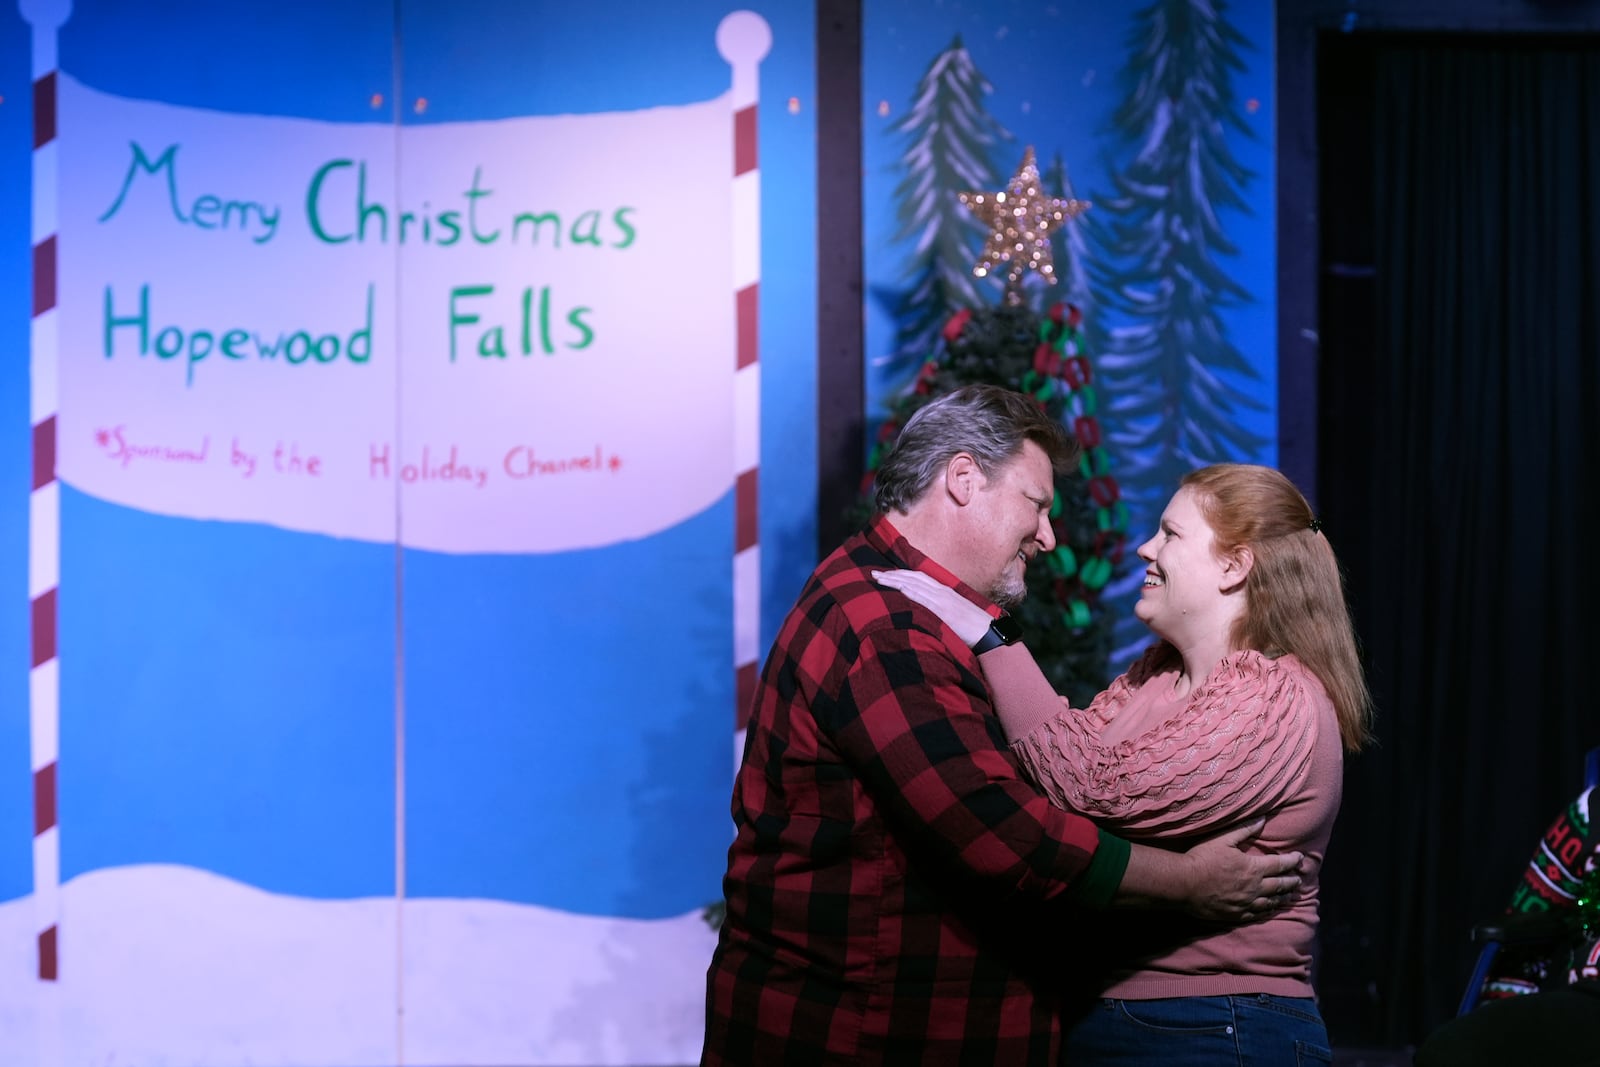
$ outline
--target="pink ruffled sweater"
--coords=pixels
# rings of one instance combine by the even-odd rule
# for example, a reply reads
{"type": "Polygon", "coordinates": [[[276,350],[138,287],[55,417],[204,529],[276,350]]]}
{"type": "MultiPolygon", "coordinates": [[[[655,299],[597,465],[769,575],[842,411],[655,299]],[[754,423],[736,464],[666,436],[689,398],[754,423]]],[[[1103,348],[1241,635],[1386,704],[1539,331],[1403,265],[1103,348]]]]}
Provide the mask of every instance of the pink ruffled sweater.
{"type": "Polygon", "coordinates": [[[1172,697],[1178,667],[1157,670],[1154,648],[1082,711],[1063,710],[1030,663],[1031,677],[1009,649],[984,656],[984,668],[1007,724],[1034,721],[1045,712],[1040,701],[1052,701],[1047,718],[1014,743],[1014,750],[1030,774],[1057,805],[1086,814],[1111,831],[1134,840],[1159,838],[1162,844],[1179,844],[1266,815],[1268,819],[1255,847],[1264,852],[1302,851],[1301,893],[1290,908],[1264,921],[1197,933],[1173,949],[1124,962],[1102,995],[1130,999],[1261,993],[1311,997],[1310,963],[1317,922],[1319,872],[1342,792],[1342,747],[1334,708],[1318,679],[1292,655],[1274,659],[1250,650],[1229,655],[1185,699],[1172,697]]]}

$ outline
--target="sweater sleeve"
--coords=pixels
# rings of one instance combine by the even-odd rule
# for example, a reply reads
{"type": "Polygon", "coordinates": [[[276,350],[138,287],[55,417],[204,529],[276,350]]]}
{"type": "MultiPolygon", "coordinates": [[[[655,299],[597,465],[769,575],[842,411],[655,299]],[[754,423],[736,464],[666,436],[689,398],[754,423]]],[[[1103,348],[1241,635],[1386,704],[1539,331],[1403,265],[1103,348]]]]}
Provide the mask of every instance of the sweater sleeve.
{"type": "Polygon", "coordinates": [[[1133,839],[1210,832],[1269,811],[1306,780],[1321,707],[1328,700],[1319,682],[1291,657],[1274,660],[1252,651],[1224,658],[1188,704],[1171,719],[1109,746],[1100,740],[1109,707],[1126,698],[1130,684],[1125,674],[1085,713],[1068,713],[1042,723],[1012,747],[1024,766],[1056,804],[1087,815],[1114,832],[1133,839]]]}
{"type": "MultiPolygon", "coordinates": [[[[1586,790],[1557,815],[1538,843],[1512,896],[1506,913],[1556,915],[1574,910],[1589,863],[1600,863],[1600,820],[1594,819],[1593,805],[1598,791],[1586,790]]],[[[1555,943],[1509,944],[1496,956],[1481,993],[1486,1000],[1538,992],[1542,988],[1600,975],[1600,947],[1591,948],[1591,956],[1581,952],[1574,955],[1572,973],[1566,973],[1566,962],[1559,958],[1572,947],[1564,938],[1555,943]]]]}
{"type": "Polygon", "coordinates": [[[994,698],[995,709],[1004,729],[1008,742],[1016,742],[1042,724],[1067,710],[1062,697],[1057,694],[1031,654],[1023,644],[1000,646],[981,655],[979,661],[994,698]]]}

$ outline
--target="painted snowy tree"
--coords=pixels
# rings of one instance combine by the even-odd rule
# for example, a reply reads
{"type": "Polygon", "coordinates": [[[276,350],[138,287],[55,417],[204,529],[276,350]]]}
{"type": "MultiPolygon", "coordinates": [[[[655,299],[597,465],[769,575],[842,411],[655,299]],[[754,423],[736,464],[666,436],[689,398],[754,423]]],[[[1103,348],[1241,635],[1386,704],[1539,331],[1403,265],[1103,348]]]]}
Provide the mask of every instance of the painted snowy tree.
{"type": "Polygon", "coordinates": [[[889,127],[906,139],[900,163],[901,177],[895,189],[897,230],[894,240],[914,242],[903,289],[875,295],[886,302],[897,325],[893,351],[881,360],[886,381],[910,376],[940,344],[940,332],[954,311],[990,303],[970,271],[988,232],[982,223],[957,200],[959,191],[997,187],[1004,179],[992,160],[996,146],[1011,140],[1011,134],[986,110],[984,99],[994,88],[974,64],[959,36],[931,62],[919,81],[910,109],[889,127]]]}
{"type": "MultiPolygon", "coordinates": [[[[1096,198],[1109,214],[1108,256],[1094,263],[1100,291],[1124,324],[1112,331],[1102,359],[1103,379],[1117,401],[1106,425],[1127,497],[1135,545],[1150,533],[1179,478],[1194,467],[1223,460],[1256,461],[1268,442],[1239,423],[1238,412],[1264,410],[1264,404],[1235,383],[1255,377],[1253,367],[1230,341],[1219,313],[1252,297],[1223,270],[1217,257],[1238,254],[1223,228],[1223,213],[1250,211],[1243,192],[1254,175],[1235,160],[1226,141],[1229,129],[1251,136],[1237,108],[1231,80],[1247,42],[1226,20],[1225,0],[1160,0],[1136,12],[1124,78],[1130,90],[1112,119],[1119,138],[1135,152],[1131,162],[1111,173],[1114,195],[1096,198]]],[[[1127,661],[1150,637],[1131,612],[1141,569],[1132,566],[1109,590],[1117,622],[1114,661],[1127,661]]]]}

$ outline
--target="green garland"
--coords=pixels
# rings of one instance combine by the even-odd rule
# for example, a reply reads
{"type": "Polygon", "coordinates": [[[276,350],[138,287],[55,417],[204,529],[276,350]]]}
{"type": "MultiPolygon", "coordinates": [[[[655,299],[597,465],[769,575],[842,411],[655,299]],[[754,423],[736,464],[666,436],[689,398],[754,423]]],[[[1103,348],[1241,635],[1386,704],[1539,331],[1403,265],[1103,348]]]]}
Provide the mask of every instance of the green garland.
{"type": "Polygon", "coordinates": [[[1587,939],[1600,939],[1600,862],[1592,862],[1579,885],[1576,896],[1576,906],[1570,918],[1577,936],[1587,939]]]}

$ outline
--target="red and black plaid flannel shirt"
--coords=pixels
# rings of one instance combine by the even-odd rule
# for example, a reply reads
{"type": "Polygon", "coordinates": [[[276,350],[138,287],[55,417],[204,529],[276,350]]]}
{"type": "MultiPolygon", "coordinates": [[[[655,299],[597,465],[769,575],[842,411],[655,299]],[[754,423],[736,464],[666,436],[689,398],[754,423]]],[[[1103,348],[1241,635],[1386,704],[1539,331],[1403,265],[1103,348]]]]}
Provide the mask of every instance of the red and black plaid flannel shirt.
{"type": "Polygon", "coordinates": [[[993,606],[910,545],[882,518],[820,564],[782,628],[762,673],[732,803],[736,832],[725,880],[726,916],[708,976],[705,1066],[776,1067],[790,1064],[1053,1065],[1059,1056],[1058,1002],[1026,969],[1030,907],[1059,899],[1103,906],[1119,883],[1129,855],[1126,843],[1098,832],[1087,819],[1055,808],[1018,774],[972,652],[929,611],[871,580],[870,570],[915,566],[993,611],[993,606]]]}

